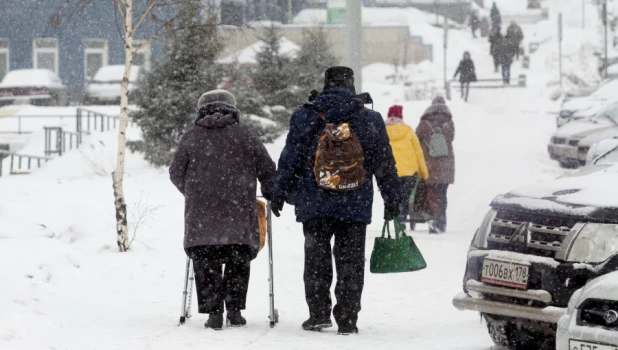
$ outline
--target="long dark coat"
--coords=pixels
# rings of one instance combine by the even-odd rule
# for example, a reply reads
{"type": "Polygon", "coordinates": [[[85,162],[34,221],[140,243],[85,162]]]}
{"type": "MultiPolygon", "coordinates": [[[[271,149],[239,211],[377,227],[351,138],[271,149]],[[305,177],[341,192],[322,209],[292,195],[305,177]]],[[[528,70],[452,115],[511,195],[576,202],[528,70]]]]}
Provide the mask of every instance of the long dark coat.
{"type": "Polygon", "coordinates": [[[373,177],[375,177],[385,204],[398,205],[401,201],[400,181],[398,177],[395,162],[384,122],[380,113],[368,110],[358,115],[364,105],[351,91],[341,88],[329,88],[321,93],[314,101],[303,106],[292,115],[285,147],[279,159],[277,174],[273,194],[273,202],[283,202],[295,194],[295,212],[298,223],[320,218],[333,218],[347,221],[370,224],[372,216],[372,206],[374,194],[373,177]],[[366,180],[364,186],[360,189],[348,192],[329,191],[318,187],[313,169],[318,140],[326,124],[314,111],[326,112],[325,121],[329,123],[349,122],[351,128],[359,138],[363,149],[366,180]]]}
{"type": "Polygon", "coordinates": [[[474,62],[470,59],[462,59],[455,73],[455,77],[460,73],[460,82],[464,83],[478,81],[476,76],[474,62]]]}
{"type": "Polygon", "coordinates": [[[495,4],[494,4],[491,9],[490,14],[491,19],[493,28],[494,27],[500,27],[502,23],[501,15],[499,10],[495,4]]]}
{"type": "Polygon", "coordinates": [[[453,150],[453,144],[455,129],[450,110],[445,104],[436,103],[430,106],[424,113],[416,130],[418,136],[426,158],[426,162],[429,172],[429,178],[426,182],[431,185],[438,184],[453,184],[455,176],[455,160],[453,150]],[[448,143],[449,155],[445,157],[434,158],[429,155],[429,146],[432,135],[435,131],[441,131],[445,136],[448,143]]]}
{"type": "Polygon", "coordinates": [[[239,122],[240,113],[236,108],[220,103],[212,103],[200,108],[195,125],[183,136],[169,171],[171,180],[185,198],[185,230],[184,247],[239,244],[250,246],[255,258],[259,248],[259,233],[256,200],[257,178],[260,182],[262,191],[266,198],[270,198],[271,184],[275,174],[275,166],[266,149],[252,129],[239,122]]]}

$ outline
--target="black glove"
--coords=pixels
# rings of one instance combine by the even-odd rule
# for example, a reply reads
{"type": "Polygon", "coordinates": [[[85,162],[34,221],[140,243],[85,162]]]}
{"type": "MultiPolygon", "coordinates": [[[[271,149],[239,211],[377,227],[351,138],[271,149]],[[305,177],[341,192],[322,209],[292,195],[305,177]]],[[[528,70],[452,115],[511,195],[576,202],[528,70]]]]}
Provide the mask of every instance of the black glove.
{"type": "Polygon", "coordinates": [[[283,202],[271,202],[271,210],[276,217],[280,217],[280,211],[282,211],[284,204],[283,202]]]}
{"type": "Polygon", "coordinates": [[[400,213],[400,209],[398,205],[385,205],[384,210],[384,218],[386,221],[390,221],[394,219],[395,217],[399,217],[400,213]]]}

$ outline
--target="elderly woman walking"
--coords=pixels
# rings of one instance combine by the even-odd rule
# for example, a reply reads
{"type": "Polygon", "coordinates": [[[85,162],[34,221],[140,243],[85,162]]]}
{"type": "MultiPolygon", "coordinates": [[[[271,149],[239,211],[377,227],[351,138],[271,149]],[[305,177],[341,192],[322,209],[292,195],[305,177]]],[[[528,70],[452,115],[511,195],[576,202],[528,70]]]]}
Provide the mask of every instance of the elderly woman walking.
{"type": "Polygon", "coordinates": [[[193,259],[198,299],[199,312],[210,314],[205,327],[217,330],[223,328],[224,303],[227,311],[227,325],[236,327],[245,325],[246,321],[240,313],[245,307],[249,281],[251,261],[257,256],[260,242],[256,200],[257,180],[260,181],[262,193],[268,200],[270,184],[275,173],[275,165],[261,141],[250,128],[239,122],[240,112],[236,107],[236,98],[226,90],[214,90],[204,94],[199,98],[196,122],[182,138],[169,171],[171,180],[185,198],[185,224],[184,247],[186,254],[193,259]]]}
{"type": "Polygon", "coordinates": [[[426,109],[417,128],[417,134],[425,155],[425,159],[429,172],[429,177],[426,184],[435,196],[431,196],[437,203],[433,206],[438,208],[437,213],[433,214],[437,219],[429,223],[430,233],[442,233],[446,231],[447,220],[446,216],[447,202],[447,194],[448,186],[454,183],[455,163],[453,149],[453,144],[455,129],[450,110],[446,105],[443,97],[437,97],[432,101],[432,105],[426,109]]]}

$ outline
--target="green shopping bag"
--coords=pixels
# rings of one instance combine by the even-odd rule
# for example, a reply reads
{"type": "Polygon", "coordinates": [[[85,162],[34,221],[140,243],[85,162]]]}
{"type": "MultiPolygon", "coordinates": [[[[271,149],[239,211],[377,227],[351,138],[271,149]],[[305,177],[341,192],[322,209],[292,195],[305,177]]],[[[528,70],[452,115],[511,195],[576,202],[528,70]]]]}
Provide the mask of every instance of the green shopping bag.
{"type": "Polygon", "coordinates": [[[412,237],[406,235],[402,228],[398,218],[394,218],[395,234],[395,239],[392,239],[388,221],[385,221],[383,228],[381,237],[376,237],[370,260],[370,273],[394,273],[415,271],[425,269],[427,265],[420,251],[413,241],[412,237]],[[384,237],[386,232],[388,232],[388,237],[384,237]]]}

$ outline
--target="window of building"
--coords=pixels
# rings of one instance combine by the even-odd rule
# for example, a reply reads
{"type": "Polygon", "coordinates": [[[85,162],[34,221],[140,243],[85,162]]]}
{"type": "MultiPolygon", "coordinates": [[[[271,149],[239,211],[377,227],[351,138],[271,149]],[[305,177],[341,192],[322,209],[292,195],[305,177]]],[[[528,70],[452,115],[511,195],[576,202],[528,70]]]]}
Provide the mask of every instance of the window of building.
{"type": "Polygon", "coordinates": [[[5,38],[0,38],[0,80],[4,77],[9,70],[9,61],[10,63],[9,54],[9,40],[5,38]]]}
{"type": "Polygon", "coordinates": [[[55,38],[37,38],[33,40],[33,67],[37,69],[48,69],[58,74],[59,70],[59,61],[58,40],[55,38]]]}
{"type": "Polygon", "coordinates": [[[84,75],[86,79],[92,79],[101,67],[108,65],[108,39],[84,39],[84,75]]]}
{"type": "MultiPolygon", "coordinates": [[[[145,46],[133,55],[133,65],[140,66],[147,71],[150,70],[151,58],[151,47],[150,43],[145,46]]],[[[134,40],[133,44],[133,48],[137,48],[144,44],[145,41],[134,40]]]]}

